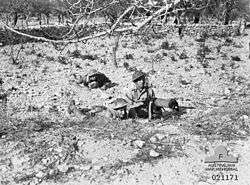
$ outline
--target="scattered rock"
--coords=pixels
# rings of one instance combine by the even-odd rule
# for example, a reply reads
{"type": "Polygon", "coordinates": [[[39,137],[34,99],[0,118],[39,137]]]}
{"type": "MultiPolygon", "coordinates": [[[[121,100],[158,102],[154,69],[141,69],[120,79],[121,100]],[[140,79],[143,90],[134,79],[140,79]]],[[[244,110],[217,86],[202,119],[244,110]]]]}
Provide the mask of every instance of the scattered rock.
{"type": "Polygon", "coordinates": [[[226,95],[230,95],[231,93],[230,89],[229,88],[225,88],[224,91],[225,96],[226,95]]]}
{"type": "Polygon", "coordinates": [[[80,168],[80,169],[84,171],[90,170],[91,168],[91,166],[89,165],[87,165],[80,168]]]}
{"type": "Polygon", "coordinates": [[[154,150],[150,150],[149,155],[152,157],[156,157],[160,156],[160,154],[154,150]]]}
{"type": "Polygon", "coordinates": [[[160,141],[166,137],[164,134],[157,133],[155,136],[159,141],[160,139],[160,141]]]}
{"type": "Polygon", "coordinates": [[[49,158],[44,158],[43,160],[42,158],[42,162],[45,166],[46,165],[49,163],[49,158]]]}
{"type": "Polygon", "coordinates": [[[65,173],[68,171],[69,167],[65,164],[62,164],[57,167],[60,172],[65,173]]]}
{"type": "Polygon", "coordinates": [[[97,171],[101,169],[103,166],[101,165],[96,165],[92,168],[97,171]]]}
{"type": "Polygon", "coordinates": [[[153,136],[148,140],[151,140],[149,141],[153,143],[157,142],[157,138],[154,136],[153,136]]]}
{"type": "Polygon", "coordinates": [[[187,85],[191,84],[191,81],[187,81],[187,80],[180,79],[179,82],[183,85],[187,85]]]}
{"type": "Polygon", "coordinates": [[[133,142],[133,144],[135,147],[142,148],[145,144],[145,142],[141,140],[137,140],[133,142]]]}
{"type": "Polygon", "coordinates": [[[171,57],[170,57],[172,61],[177,61],[177,60],[173,54],[171,57]]]}
{"type": "Polygon", "coordinates": [[[249,121],[249,117],[247,115],[243,115],[239,118],[245,122],[249,121]]]}
{"type": "Polygon", "coordinates": [[[180,54],[179,59],[187,59],[188,57],[185,50],[180,54]]]}
{"type": "Polygon", "coordinates": [[[50,172],[48,174],[51,176],[55,174],[56,174],[57,170],[52,169],[48,171],[50,172]]]}
{"type": "Polygon", "coordinates": [[[46,174],[44,172],[40,171],[36,174],[37,179],[38,178],[43,178],[46,174]]]}
{"type": "Polygon", "coordinates": [[[108,161],[108,157],[104,157],[102,158],[104,162],[108,161]]]}
{"type": "Polygon", "coordinates": [[[38,178],[34,178],[29,184],[30,185],[36,185],[40,183],[38,178]]]}
{"type": "Polygon", "coordinates": [[[224,99],[222,99],[218,101],[217,104],[217,105],[221,107],[225,106],[225,105],[228,101],[224,99]]]}

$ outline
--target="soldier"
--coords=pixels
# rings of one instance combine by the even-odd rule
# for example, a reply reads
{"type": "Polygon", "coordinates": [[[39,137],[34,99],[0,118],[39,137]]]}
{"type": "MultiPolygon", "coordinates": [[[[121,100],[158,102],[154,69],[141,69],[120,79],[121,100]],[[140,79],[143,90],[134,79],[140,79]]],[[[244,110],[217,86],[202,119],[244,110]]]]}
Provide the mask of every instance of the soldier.
{"type": "Polygon", "coordinates": [[[75,102],[75,100],[71,100],[68,108],[68,112],[70,115],[79,116],[83,115],[90,116],[99,116],[112,119],[117,119],[122,120],[127,118],[127,101],[121,98],[118,98],[110,103],[109,107],[97,105],[96,106],[92,106],[89,110],[89,108],[77,108],[75,102]]]}
{"type": "Polygon", "coordinates": [[[111,102],[110,107],[113,113],[113,118],[120,119],[122,120],[127,119],[127,106],[128,102],[125,99],[121,98],[117,98],[117,99],[111,102]]]}
{"type": "Polygon", "coordinates": [[[92,70],[86,75],[81,79],[79,83],[83,83],[86,86],[91,89],[98,88],[106,89],[112,84],[110,80],[105,74],[101,73],[94,69],[95,70],[92,70]]]}
{"type": "Polygon", "coordinates": [[[139,117],[140,118],[149,118],[149,121],[152,117],[155,118],[162,117],[163,113],[163,108],[165,107],[169,108],[173,111],[179,111],[179,107],[178,102],[174,99],[168,99],[170,100],[164,99],[156,98],[153,89],[149,85],[146,78],[146,74],[141,71],[137,71],[132,75],[132,80],[135,84],[135,88],[130,92],[126,94],[126,96],[130,101],[132,105],[129,110],[128,117],[135,118],[139,117]]]}

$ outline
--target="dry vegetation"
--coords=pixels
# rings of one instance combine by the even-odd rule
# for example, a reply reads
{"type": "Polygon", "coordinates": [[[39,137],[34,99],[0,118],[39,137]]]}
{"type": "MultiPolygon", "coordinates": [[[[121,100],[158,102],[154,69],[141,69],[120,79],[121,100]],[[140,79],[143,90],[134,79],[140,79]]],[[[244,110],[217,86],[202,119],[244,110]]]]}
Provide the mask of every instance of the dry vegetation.
{"type": "Polygon", "coordinates": [[[31,185],[42,184],[104,184],[173,185],[184,184],[188,185],[233,184],[249,185],[250,151],[250,88],[249,29],[243,35],[243,12],[247,13],[247,0],[167,1],[155,1],[155,5],[147,1],[85,0],[46,1],[42,0],[4,0],[0,2],[1,24],[0,70],[1,95],[3,90],[7,95],[7,100],[1,96],[0,113],[0,184],[6,185],[19,184],[31,185]],[[87,109],[94,105],[105,106],[113,99],[123,96],[132,84],[131,79],[133,72],[138,69],[147,73],[158,98],[176,98],[181,106],[180,114],[149,122],[145,120],[130,120],[119,121],[110,119],[100,115],[96,116],[82,114],[68,115],[68,107],[74,99],[78,108],[87,109]],[[214,148],[221,144],[227,146],[231,155],[239,155],[238,172],[238,181],[213,181],[211,172],[205,170],[204,158],[213,154],[214,148]],[[116,85],[106,90],[96,89],[90,90],[78,82],[90,69],[95,69],[103,73],[116,85]],[[186,26],[208,23],[212,26],[215,21],[223,24],[229,30],[218,28],[218,35],[207,29],[201,33],[197,27],[193,29],[200,34],[187,34],[186,26]],[[229,22],[237,19],[241,21],[238,32],[234,36],[230,33],[232,26],[229,22]],[[172,31],[160,30],[154,24],[165,28],[167,18],[175,20],[172,31]],[[89,23],[99,17],[105,18],[102,27],[89,23]],[[32,25],[31,29],[16,30],[17,27],[24,27],[24,17],[27,25],[32,25]],[[45,15],[47,27],[41,28],[42,15],[45,15]],[[57,21],[62,25],[47,26],[57,21]],[[30,19],[38,19],[35,25],[30,19]],[[185,19],[190,19],[186,25],[185,19]]]}
{"type": "Polygon", "coordinates": [[[23,44],[23,49],[19,51],[20,45],[11,46],[14,52],[19,52],[19,56],[14,64],[9,55],[10,46],[1,47],[0,73],[3,80],[3,90],[12,89],[8,99],[7,105],[2,104],[1,109],[0,148],[0,184],[98,184],[103,183],[116,184],[216,184],[211,179],[211,175],[204,170],[204,157],[212,153],[214,147],[221,143],[227,145],[231,153],[240,155],[239,170],[239,181],[235,182],[231,181],[227,184],[250,184],[248,170],[250,166],[249,156],[250,96],[250,65],[248,57],[248,47],[249,35],[223,38],[216,37],[208,38],[204,47],[205,53],[202,57],[199,43],[193,38],[184,35],[182,40],[174,34],[166,36],[153,35],[133,37],[129,35],[121,37],[117,52],[117,69],[110,61],[112,54],[112,47],[115,41],[110,38],[99,38],[77,44],[77,50],[74,44],[68,46],[60,53],[53,45],[46,43],[29,43],[23,44]],[[107,119],[102,117],[72,116],[67,115],[67,108],[71,99],[76,100],[77,106],[86,108],[92,105],[103,105],[112,98],[124,96],[124,90],[131,85],[132,70],[136,68],[148,72],[150,80],[154,87],[157,97],[165,98],[176,97],[182,107],[181,114],[177,117],[149,123],[144,120],[128,120],[120,122],[107,119]],[[84,75],[89,69],[96,69],[104,73],[114,82],[119,85],[107,90],[90,90],[76,83],[80,75],[84,75]]]}

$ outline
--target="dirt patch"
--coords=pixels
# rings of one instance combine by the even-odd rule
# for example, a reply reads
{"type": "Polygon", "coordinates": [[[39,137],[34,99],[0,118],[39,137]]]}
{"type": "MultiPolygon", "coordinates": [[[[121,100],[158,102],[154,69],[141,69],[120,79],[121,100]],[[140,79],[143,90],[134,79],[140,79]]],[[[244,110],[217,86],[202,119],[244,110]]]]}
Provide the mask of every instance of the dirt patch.
{"type": "Polygon", "coordinates": [[[228,147],[231,153],[240,154],[238,184],[249,184],[247,173],[249,166],[249,119],[250,105],[249,92],[250,66],[248,55],[247,41],[250,36],[223,38],[209,38],[206,43],[206,53],[205,64],[197,62],[196,55],[200,45],[192,38],[185,36],[181,40],[173,35],[166,37],[136,37],[124,36],[121,40],[117,54],[119,67],[115,68],[111,63],[110,58],[113,41],[109,39],[97,39],[78,45],[79,57],[69,54],[75,52],[75,46],[69,45],[61,54],[54,47],[47,43],[25,44],[25,48],[20,57],[18,64],[13,64],[6,54],[8,47],[2,47],[0,66],[1,77],[4,81],[3,89],[14,89],[8,98],[7,108],[2,107],[3,115],[1,119],[0,146],[0,178],[1,184],[99,184],[168,184],[220,184],[211,179],[211,174],[205,171],[204,158],[212,154],[214,147],[222,143],[228,147]],[[162,98],[176,97],[182,108],[182,114],[177,118],[171,117],[166,120],[149,123],[144,120],[137,120],[115,121],[100,117],[90,117],[84,116],[72,117],[67,114],[67,109],[70,100],[74,99],[79,107],[86,108],[96,105],[104,105],[114,97],[123,97],[126,90],[130,88],[133,69],[141,69],[149,74],[149,79],[155,90],[157,97],[162,98]],[[120,85],[105,90],[90,90],[77,84],[77,76],[86,74],[90,69],[96,69],[109,77],[111,81],[120,85]],[[162,48],[162,43],[167,41],[170,49],[162,48]],[[85,58],[81,56],[94,56],[85,58]]]}

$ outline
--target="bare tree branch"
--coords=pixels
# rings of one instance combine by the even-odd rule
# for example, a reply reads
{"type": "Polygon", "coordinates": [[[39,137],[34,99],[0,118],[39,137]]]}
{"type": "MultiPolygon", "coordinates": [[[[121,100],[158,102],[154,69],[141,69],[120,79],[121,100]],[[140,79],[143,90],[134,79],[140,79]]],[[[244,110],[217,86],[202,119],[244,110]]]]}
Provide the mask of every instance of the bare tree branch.
{"type": "Polygon", "coordinates": [[[112,26],[110,30],[109,29],[109,33],[112,33],[116,27],[125,15],[135,7],[133,6],[130,7],[124,11],[124,12],[117,20],[112,26]]]}

